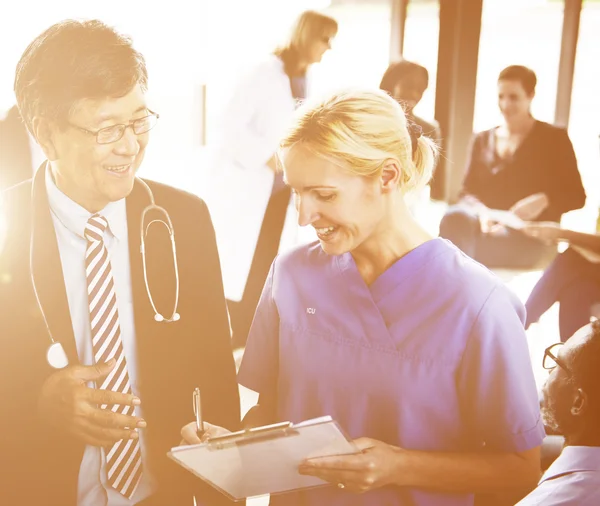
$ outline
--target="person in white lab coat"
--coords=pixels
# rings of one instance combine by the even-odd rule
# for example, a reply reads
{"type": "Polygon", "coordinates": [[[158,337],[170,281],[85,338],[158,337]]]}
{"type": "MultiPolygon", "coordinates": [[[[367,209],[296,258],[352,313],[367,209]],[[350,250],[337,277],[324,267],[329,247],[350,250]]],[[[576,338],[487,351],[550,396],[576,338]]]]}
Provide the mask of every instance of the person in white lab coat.
{"type": "Polygon", "coordinates": [[[222,119],[223,123],[218,152],[205,195],[214,223],[222,266],[225,294],[228,299],[235,347],[244,345],[259,297],[271,263],[278,252],[291,194],[276,170],[275,154],[279,141],[284,135],[296,106],[306,96],[306,73],[311,64],[318,63],[331,45],[331,41],[337,32],[337,22],[332,18],[315,11],[305,11],[298,18],[285,45],[278,48],[238,83],[222,119]]]}

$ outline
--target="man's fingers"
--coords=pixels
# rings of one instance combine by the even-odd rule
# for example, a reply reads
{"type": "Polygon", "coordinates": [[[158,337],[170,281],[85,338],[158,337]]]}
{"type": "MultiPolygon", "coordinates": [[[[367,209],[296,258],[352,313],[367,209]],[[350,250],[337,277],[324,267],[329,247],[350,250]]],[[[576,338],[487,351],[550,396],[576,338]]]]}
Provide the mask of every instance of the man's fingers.
{"type": "Polygon", "coordinates": [[[93,408],[89,418],[92,422],[101,427],[122,429],[145,428],[147,423],[142,418],[115,413],[109,409],[103,409],[93,408]]]}
{"type": "Polygon", "coordinates": [[[94,446],[110,446],[121,440],[138,439],[139,435],[135,430],[118,429],[110,428],[103,428],[96,425],[92,422],[87,420],[81,423],[77,431],[82,439],[87,443],[94,446]]]}
{"type": "Polygon", "coordinates": [[[120,405],[138,406],[142,403],[139,398],[132,394],[127,394],[99,389],[89,389],[87,397],[89,402],[94,404],[111,406],[115,404],[120,405]]]}
{"type": "Polygon", "coordinates": [[[108,362],[96,364],[92,366],[85,366],[79,365],[71,367],[71,373],[74,378],[84,381],[84,382],[95,381],[99,380],[107,376],[114,367],[116,363],[115,359],[111,359],[108,362]]]}

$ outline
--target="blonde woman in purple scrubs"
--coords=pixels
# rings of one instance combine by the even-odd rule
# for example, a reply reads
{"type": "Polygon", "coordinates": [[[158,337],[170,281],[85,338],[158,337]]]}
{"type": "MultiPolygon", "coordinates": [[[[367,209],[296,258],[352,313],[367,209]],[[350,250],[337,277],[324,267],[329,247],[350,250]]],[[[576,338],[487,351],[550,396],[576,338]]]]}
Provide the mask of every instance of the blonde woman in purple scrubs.
{"type": "MultiPolygon", "coordinates": [[[[255,317],[239,375],[239,383],[259,393],[259,403],[246,418],[248,425],[285,420],[295,422],[330,414],[355,441],[362,453],[350,456],[313,459],[302,464],[299,472],[322,478],[334,485],[272,497],[271,505],[336,506],[390,505],[465,506],[473,504],[473,493],[491,493],[510,489],[526,491],[533,489],[539,477],[539,448],[544,434],[523,326],[524,310],[517,298],[493,275],[444,239],[431,237],[411,216],[404,199],[406,193],[428,182],[435,161],[432,146],[407,120],[399,104],[380,91],[347,91],[302,107],[293,128],[281,144],[280,156],[286,181],[293,192],[301,226],[314,226],[320,240],[276,258],[272,266],[255,317]]],[[[190,442],[197,442],[192,425],[184,427],[183,435],[190,442]]]]}

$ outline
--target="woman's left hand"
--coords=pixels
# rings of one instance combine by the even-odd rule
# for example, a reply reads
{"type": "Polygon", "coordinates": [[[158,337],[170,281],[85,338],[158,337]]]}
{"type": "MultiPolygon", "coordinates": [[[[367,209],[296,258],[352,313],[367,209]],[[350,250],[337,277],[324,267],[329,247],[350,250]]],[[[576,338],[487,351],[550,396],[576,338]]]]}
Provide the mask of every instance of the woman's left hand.
{"type": "Polygon", "coordinates": [[[340,488],[356,493],[362,493],[395,483],[398,477],[398,472],[405,450],[370,438],[359,438],[353,442],[361,452],[356,454],[308,459],[299,466],[299,474],[315,476],[325,481],[335,484],[340,488]]]}
{"type": "Polygon", "coordinates": [[[521,231],[531,237],[538,239],[543,242],[550,244],[560,241],[564,231],[557,222],[533,222],[531,223],[526,223],[525,227],[521,231]]]}

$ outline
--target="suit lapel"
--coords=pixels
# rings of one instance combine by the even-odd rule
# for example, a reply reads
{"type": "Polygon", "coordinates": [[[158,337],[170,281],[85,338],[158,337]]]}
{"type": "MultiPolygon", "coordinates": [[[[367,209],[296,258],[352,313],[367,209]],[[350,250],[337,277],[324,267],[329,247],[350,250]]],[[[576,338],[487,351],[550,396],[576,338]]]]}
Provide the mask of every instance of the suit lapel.
{"type": "Polygon", "coordinates": [[[131,277],[133,299],[134,305],[134,319],[137,339],[139,343],[141,337],[143,336],[149,321],[153,321],[153,313],[150,305],[147,299],[143,274],[141,251],[140,229],[141,223],[141,215],[145,206],[149,204],[149,198],[141,184],[136,179],[133,190],[126,200],[126,206],[131,277]]]}
{"type": "MultiPolygon", "coordinates": [[[[153,418],[149,404],[155,402],[158,407],[165,400],[156,400],[166,385],[170,381],[168,377],[170,368],[165,368],[165,357],[174,357],[173,339],[181,323],[159,323],[154,320],[155,314],[150,303],[144,279],[140,244],[141,217],[144,208],[150,204],[150,195],[137,179],[132,192],[126,201],[130,263],[136,342],[138,357],[138,385],[146,407],[145,416],[149,419],[153,418]]],[[[152,223],[145,240],[147,275],[149,286],[158,311],[165,316],[170,316],[175,293],[174,288],[174,277],[171,259],[171,244],[165,227],[157,223],[152,223]]],[[[144,224],[146,228],[155,220],[165,219],[159,214],[152,211],[147,214],[144,224]]]]}
{"type": "Polygon", "coordinates": [[[66,292],[64,279],[57,241],[48,201],[45,180],[45,174],[48,169],[47,164],[37,171],[33,181],[33,192],[32,199],[34,207],[33,221],[32,270],[38,295],[53,339],[61,343],[72,366],[79,363],[66,292]]]}
{"type": "MultiPolygon", "coordinates": [[[[150,196],[147,191],[137,179],[134,184],[134,189],[126,201],[131,275],[134,304],[134,315],[136,334],[141,338],[168,328],[169,325],[157,324],[154,319],[155,314],[150,303],[144,279],[141,249],[141,240],[140,236],[142,211],[151,203],[150,196]]],[[[165,218],[160,213],[152,210],[147,213],[144,225],[148,231],[145,241],[147,278],[154,302],[158,311],[166,317],[171,315],[175,295],[174,272],[172,265],[172,255],[170,238],[166,227],[156,222],[165,218]]]]}

